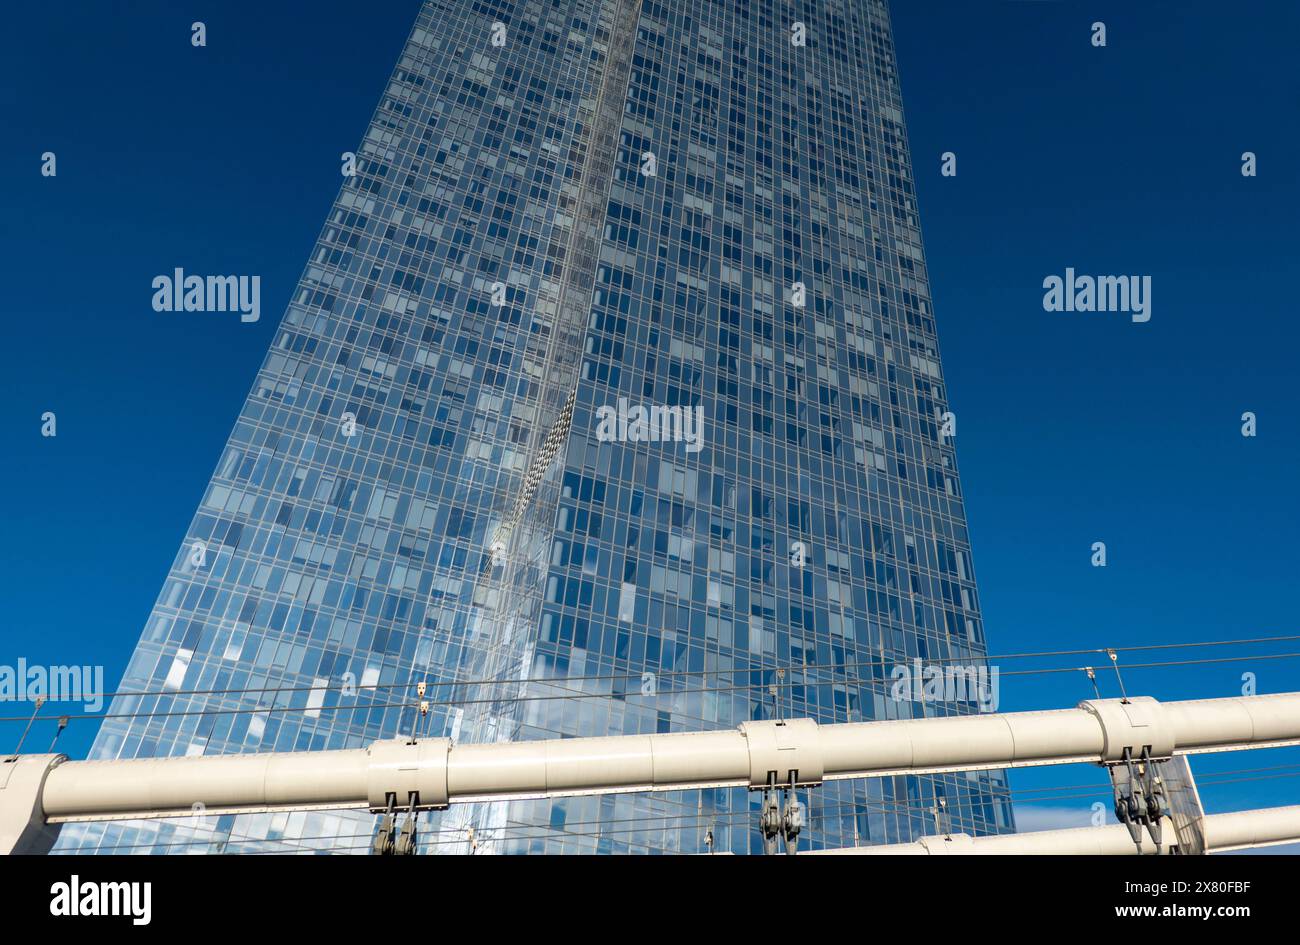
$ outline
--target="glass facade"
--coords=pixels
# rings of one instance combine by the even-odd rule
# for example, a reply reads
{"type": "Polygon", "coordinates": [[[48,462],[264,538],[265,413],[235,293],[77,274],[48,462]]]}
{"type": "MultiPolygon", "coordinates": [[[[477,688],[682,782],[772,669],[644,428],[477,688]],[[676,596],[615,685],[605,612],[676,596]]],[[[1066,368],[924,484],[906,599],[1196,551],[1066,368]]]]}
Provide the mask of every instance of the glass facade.
{"type": "MultiPolygon", "coordinates": [[[[985,647],[952,440],[940,429],[947,410],[886,6],[874,0],[816,2],[636,0],[427,0],[222,456],[121,684],[101,731],[92,758],[351,748],[414,731],[466,741],[720,729],[776,714],[833,722],[977,712],[974,700],[920,702],[891,698],[891,670],[919,661],[981,664],[985,647]],[[413,708],[418,681],[429,683],[427,717],[413,708]]],[[[465,806],[422,818],[421,852],[677,852],[761,850],[756,795],[724,789],[465,806]]],[[[803,848],[904,841],[933,831],[939,798],[948,828],[982,834],[1012,829],[1009,799],[1000,772],[839,782],[807,791],[803,848]]],[[[374,818],[360,811],[202,817],[65,827],[56,852],[367,851],[374,818]]]]}

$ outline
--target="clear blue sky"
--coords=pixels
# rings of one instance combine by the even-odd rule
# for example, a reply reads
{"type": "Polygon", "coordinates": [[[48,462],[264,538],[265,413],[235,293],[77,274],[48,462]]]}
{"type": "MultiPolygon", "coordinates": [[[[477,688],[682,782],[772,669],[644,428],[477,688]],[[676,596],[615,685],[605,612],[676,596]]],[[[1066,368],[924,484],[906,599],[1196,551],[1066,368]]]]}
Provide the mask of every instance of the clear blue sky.
{"type": "MultiPolygon", "coordinates": [[[[894,2],[894,24],[927,252],[990,648],[999,653],[1294,634],[1300,455],[1295,376],[1300,75],[1293,47],[1300,16],[1294,3],[894,2]],[[1151,275],[1152,320],[1138,325],[1121,315],[1044,312],[1042,279],[1069,266],[1081,273],[1151,275]],[[1240,154],[1257,152],[1259,177],[1241,177],[1240,154]],[[939,176],[941,152],[958,154],[958,176],[939,176]],[[1092,21],[1107,23],[1107,48],[1089,45],[1092,21]],[[1090,566],[1091,542],[1107,543],[1108,567],[1090,566]],[[1240,415],[1258,414],[1259,436],[1241,437],[1240,415]]],[[[0,662],[103,663],[111,687],[119,678],[337,188],[339,153],[356,147],[419,5],[413,0],[352,4],[237,1],[182,9],[153,0],[129,4],[22,5],[9,10],[0,44],[0,166],[4,179],[3,387],[4,615],[0,622],[0,662]],[[262,274],[262,319],[152,312],[150,279],[171,269],[262,274]],[[189,46],[190,21],[207,21],[208,48],[189,46]],[[39,176],[41,152],[58,153],[58,178],[39,176]],[[40,415],[57,412],[58,438],[40,437],[40,415]]],[[[1128,690],[1170,699],[1238,695],[1244,669],[1257,671],[1260,692],[1300,689],[1300,659],[1126,671],[1128,690]]],[[[1079,674],[1003,677],[1002,710],[1066,706],[1092,693],[1079,674]]],[[[1205,786],[1211,811],[1300,801],[1300,776],[1205,786]]],[[[1197,774],[1300,762],[1300,752],[1278,751],[1197,759],[1197,774]]],[[[1018,806],[1024,827],[1085,818],[1090,797],[1018,806]]],[[[1102,783],[1097,770],[1073,768],[1014,774],[1013,788],[1102,783]]],[[[1129,661],[1300,651],[1300,642],[1124,656],[1129,661]]],[[[93,723],[74,722],[59,747],[78,757],[93,738],[93,723]]],[[[1003,671],[1079,660],[1004,661],[1003,671]]],[[[19,729],[0,724],[0,750],[11,748],[19,729]]],[[[29,747],[48,745],[48,726],[29,747]]]]}

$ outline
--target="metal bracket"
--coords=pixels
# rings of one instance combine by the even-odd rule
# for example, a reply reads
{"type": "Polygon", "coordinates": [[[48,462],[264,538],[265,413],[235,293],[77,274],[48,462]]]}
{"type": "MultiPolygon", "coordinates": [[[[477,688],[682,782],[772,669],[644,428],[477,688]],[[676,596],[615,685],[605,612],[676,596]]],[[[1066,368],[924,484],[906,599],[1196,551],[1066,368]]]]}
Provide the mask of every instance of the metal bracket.
{"type": "Polygon", "coordinates": [[[764,842],[764,854],[773,855],[778,853],[783,840],[786,855],[796,855],[798,851],[798,836],[804,824],[803,805],[799,802],[792,772],[791,781],[779,788],[773,775],[764,789],[759,825],[764,842]],[[778,789],[784,794],[784,805],[778,801],[778,789]]]}
{"type": "Polygon", "coordinates": [[[388,856],[393,855],[414,855],[417,851],[417,811],[414,800],[408,809],[399,833],[395,831],[395,814],[392,806],[387,810],[381,819],[371,847],[372,855],[388,856]]]}
{"type": "Polygon", "coordinates": [[[392,855],[394,846],[394,821],[393,808],[391,804],[379,822],[378,828],[372,842],[371,853],[378,856],[392,855]]]}
{"type": "Polygon", "coordinates": [[[1162,822],[1171,815],[1159,768],[1161,763],[1151,757],[1148,749],[1144,747],[1138,759],[1134,759],[1130,750],[1125,747],[1121,761],[1106,764],[1113,786],[1115,802],[1115,813],[1118,820],[1126,825],[1137,849],[1141,851],[1142,832],[1144,827],[1149,834],[1159,856],[1163,841],[1162,822]]]}

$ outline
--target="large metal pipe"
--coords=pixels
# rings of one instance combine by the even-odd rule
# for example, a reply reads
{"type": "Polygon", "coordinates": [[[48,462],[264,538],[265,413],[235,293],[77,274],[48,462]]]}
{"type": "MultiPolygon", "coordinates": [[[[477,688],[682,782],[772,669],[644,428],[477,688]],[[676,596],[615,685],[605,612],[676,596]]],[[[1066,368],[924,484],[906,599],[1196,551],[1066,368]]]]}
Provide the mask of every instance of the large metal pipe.
{"type": "Polygon", "coordinates": [[[1218,852],[1296,842],[1300,842],[1300,805],[1277,808],[1209,815],[1204,818],[1204,829],[1209,852],[1218,852]]]}
{"type": "Polygon", "coordinates": [[[147,816],[178,816],[201,812],[259,812],[268,810],[361,807],[367,798],[368,751],[356,750],[163,758],[122,761],[66,761],[51,770],[45,782],[43,806],[48,821],[103,820],[147,816]]]}
{"type": "MultiPolygon", "coordinates": [[[[1158,852],[1146,831],[1141,834],[1141,847],[1135,844],[1126,825],[1111,825],[978,837],[961,834],[926,837],[919,842],[810,851],[800,855],[1152,855],[1158,852]]],[[[1204,816],[1202,823],[1208,854],[1244,848],[1300,841],[1300,805],[1204,816]]],[[[1166,821],[1163,835],[1174,838],[1173,826],[1166,821]]]]}
{"type": "Polygon", "coordinates": [[[1178,751],[1185,754],[1225,750],[1220,746],[1234,744],[1247,747],[1294,744],[1297,715],[1300,711],[1300,692],[1277,695],[1173,702],[1161,704],[1166,721],[1175,733],[1178,751]]]}
{"type": "Polygon", "coordinates": [[[848,778],[1118,760],[1126,748],[1136,755],[1148,747],[1152,756],[1300,743],[1300,693],[1161,704],[1149,698],[1088,701],[1076,709],[927,719],[819,725],[811,720],[748,722],[733,731],[551,740],[454,746],[445,739],[377,742],[366,750],[56,763],[44,778],[42,808],[49,823],[187,815],[200,803],[207,812],[256,812],[285,809],[408,807],[439,808],[453,802],[727,786],[763,787],[767,782],[809,784],[848,778]]]}

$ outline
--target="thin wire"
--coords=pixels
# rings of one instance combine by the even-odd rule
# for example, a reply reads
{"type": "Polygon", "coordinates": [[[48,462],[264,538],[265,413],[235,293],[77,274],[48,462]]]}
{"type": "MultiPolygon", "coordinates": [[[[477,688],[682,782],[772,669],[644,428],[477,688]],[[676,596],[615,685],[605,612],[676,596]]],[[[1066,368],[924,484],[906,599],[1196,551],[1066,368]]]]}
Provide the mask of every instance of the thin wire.
{"type": "MultiPolygon", "coordinates": [[[[755,816],[755,808],[739,810],[679,814],[647,815],[642,818],[622,818],[610,820],[568,821],[562,827],[549,824],[516,822],[493,828],[482,828],[476,832],[483,842],[504,842],[567,837],[606,837],[658,832],[697,830],[701,821],[720,822],[729,829],[737,826],[730,821],[755,816]],[[625,829],[608,829],[610,824],[639,824],[625,829]],[[597,830],[577,831],[568,828],[594,826],[597,830]],[[524,833],[520,831],[541,831],[537,833],[524,833]]],[[[154,847],[167,848],[182,846],[221,845],[225,853],[231,845],[262,844],[279,844],[301,852],[332,853],[370,848],[370,843],[344,846],[301,846],[303,842],[369,838],[374,833],[331,834],[286,838],[262,838],[230,834],[183,840],[100,845],[98,851],[154,847]]],[[[842,801],[824,805],[811,818],[815,822],[841,819],[830,814],[836,811],[857,813],[864,809],[891,816],[922,815],[927,814],[927,800],[919,798],[906,800],[842,801]]],[[[1219,772],[1198,782],[1205,786],[1262,781],[1300,776],[1300,771],[1262,776],[1225,778],[1220,776],[1297,767],[1300,765],[1278,765],[1219,772]]],[[[1055,797],[1028,799],[1019,796],[1024,792],[1009,792],[1020,804],[1051,803],[1067,800],[1111,796],[1110,789],[1098,786],[1097,790],[1055,797]]],[[[431,839],[421,839],[420,847],[465,844],[468,838],[444,836],[452,830],[435,828],[431,839]]],[[[284,853],[284,850],[249,851],[246,855],[284,853]]],[[[958,807],[956,819],[959,827],[966,819],[958,807]]],[[[1037,790],[1062,790],[1091,785],[1073,785],[1059,788],[1037,790]]]]}
{"type": "MultiPolygon", "coordinates": [[[[646,814],[635,817],[566,822],[564,826],[589,826],[628,823],[644,824],[648,821],[693,821],[726,819],[754,815],[757,807],[748,807],[741,810],[721,810],[676,814],[646,814]]],[[[1065,799],[1061,797],[1027,797],[1045,792],[1076,791],[1083,789],[1095,789],[1069,797],[1110,796],[1109,785],[1073,784],[1061,786],[1018,790],[1009,789],[991,794],[991,799],[1000,799],[1004,796],[1019,803],[1041,803],[1065,799]]],[[[925,812],[926,799],[881,799],[875,800],[834,801],[818,808],[819,813],[836,810],[859,810],[864,807],[877,809],[881,813],[897,813],[892,808],[925,812]]],[[[1198,784],[1205,785],[1274,779],[1280,777],[1300,777],[1300,770],[1285,774],[1218,780],[1230,776],[1271,772],[1300,768],[1300,763],[1227,770],[1198,778],[1198,784]]],[[[550,824],[517,822],[498,828],[485,828],[481,831],[526,829],[549,830],[560,829],[550,824]]],[[[289,838],[285,841],[268,838],[243,838],[248,842],[296,842],[300,840],[360,836],[361,834],[289,838]]],[[[439,834],[447,832],[447,828],[437,828],[439,834]]],[[[658,829],[652,825],[643,829],[658,829]]],[[[466,842],[461,839],[447,842],[466,842]]],[[[204,839],[191,842],[209,842],[204,839]]]]}
{"type": "MultiPolygon", "coordinates": [[[[391,708],[410,708],[410,702],[361,703],[354,706],[261,706],[159,711],[138,711],[119,713],[85,713],[64,715],[70,719],[159,718],[216,715],[305,712],[352,712],[391,708]]],[[[620,698],[626,701],[640,697],[638,693],[587,693],[577,691],[555,695],[531,695],[473,699],[430,700],[430,706],[452,707],[485,704],[555,701],[559,700],[620,698]]],[[[1126,669],[1142,669],[1263,660],[1300,658],[1300,652],[1276,654],[1253,654],[1229,657],[1126,664],[1126,669]]],[[[705,687],[694,689],[660,690],[651,700],[667,696],[745,692],[769,687],[773,683],[763,682],[723,687],[705,687]]],[[[1085,672],[1087,667],[1057,667],[1017,671],[999,672],[1000,676],[1041,675],[1068,672],[1085,672]]],[[[836,685],[851,682],[847,679],[841,681],[825,680],[812,683],[785,682],[783,686],[804,688],[836,685]]],[[[0,722],[27,722],[29,716],[0,716],[0,722]]],[[[882,680],[861,680],[857,682],[886,682],[882,680]]]]}
{"type": "MultiPolygon", "coordinates": [[[[1124,669],[1134,669],[1201,665],[1254,660],[1283,659],[1300,657],[1300,653],[1284,653],[1280,654],[1254,654],[1235,657],[1209,658],[1175,661],[1167,661],[1125,664],[1124,669]]],[[[1028,675],[1086,671],[1087,667],[1065,667],[1003,672],[999,671],[1000,676],[1028,675]]]]}
{"type": "MultiPolygon", "coordinates": [[[[602,826],[612,823],[645,823],[641,818],[623,818],[611,821],[578,821],[566,823],[562,829],[549,824],[509,823],[501,827],[484,828],[476,832],[490,841],[527,840],[545,837],[547,833],[518,835],[521,830],[556,832],[576,836],[593,836],[673,830],[694,830],[698,824],[653,824],[619,830],[600,830],[581,833],[565,829],[574,826],[602,826]]],[[[373,832],[361,834],[343,834],[296,838],[274,838],[233,837],[226,839],[220,836],[177,841],[146,842],[99,846],[100,850],[216,844],[274,843],[295,844],[305,840],[350,839],[373,836],[373,832]]],[[[434,834],[438,839],[421,840],[421,846],[462,844],[469,841],[464,837],[444,837],[448,830],[435,828],[434,834]]],[[[748,810],[712,812],[709,817],[727,819],[752,816],[754,811],[748,810]]],[[[651,815],[649,820],[696,820],[707,815],[651,815]]],[[[298,848],[329,853],[338,849],[356,849],[361,847],[330,847],[298,848]]],[[[843,802],[836,806],[857,810],[862,805],[849,802],[843,802]]],[[[881,809],[880,813],[898,813],[881,809]]]]}
{"type": "MultiPolygon", "coordinates": [[[[131,849],[158,847],[194,846],[208,844],[226,844],[269,843],[294,845],[307,841],[322,841],[340,839],[356,839],[373,836],[373,830],[364,833],[308,836],[287,838],[262,838],[220,833],[218,828],[213,828],[214,835],[204,838],[194,838],[186,840],[164,840],[117,844],[107,844],[96,846],[95,851],[131,849]]],[[[303,849],[329,849],[304,847],[303,849]]]]}
{"type": "MultiPolygon", "coordinates": [[[[1296,635],[1213,641],[1139,645],[1119,647],[982,655],[974,654],[964,657],[927,658],[923,661],[930,665],[971,660],[990,662],[1018,659],[1103,654],[1110,650],[1117,652],[1188,648],[1300,640],[1296,635]]],[[[263,693],[329,691],[346,688],[348,683],[325,685],[177,690],[121,690],[102,694],[100,698],[155,697],[172,697],[186,695],[221,695],[263,693]]],[[[555,677],[472,679],[464,680],[422,680],[432,687],[549,684],[595,681],[641,681],[643,672],[555,677]]],[[[753,673],[773,673],[783,666],[772,665],[721,669],[654,671],[656,679],[753,673]]],[[[853,668],[876,666],[886,661],[882,650],[878,659],[840,663],[807,665],[808,669],[835,672],[853,668]]],[[[350,684],[358,690],[414,689],[419,681],[368,685],[350,684]]],[[[1082,667],[1070,667],[1066,669],[1000,672],[1001,676],[1026,672],[1077,671],[1082,667]]],[[[753,684],[764,687],[768,683],[753,684]]]]}

